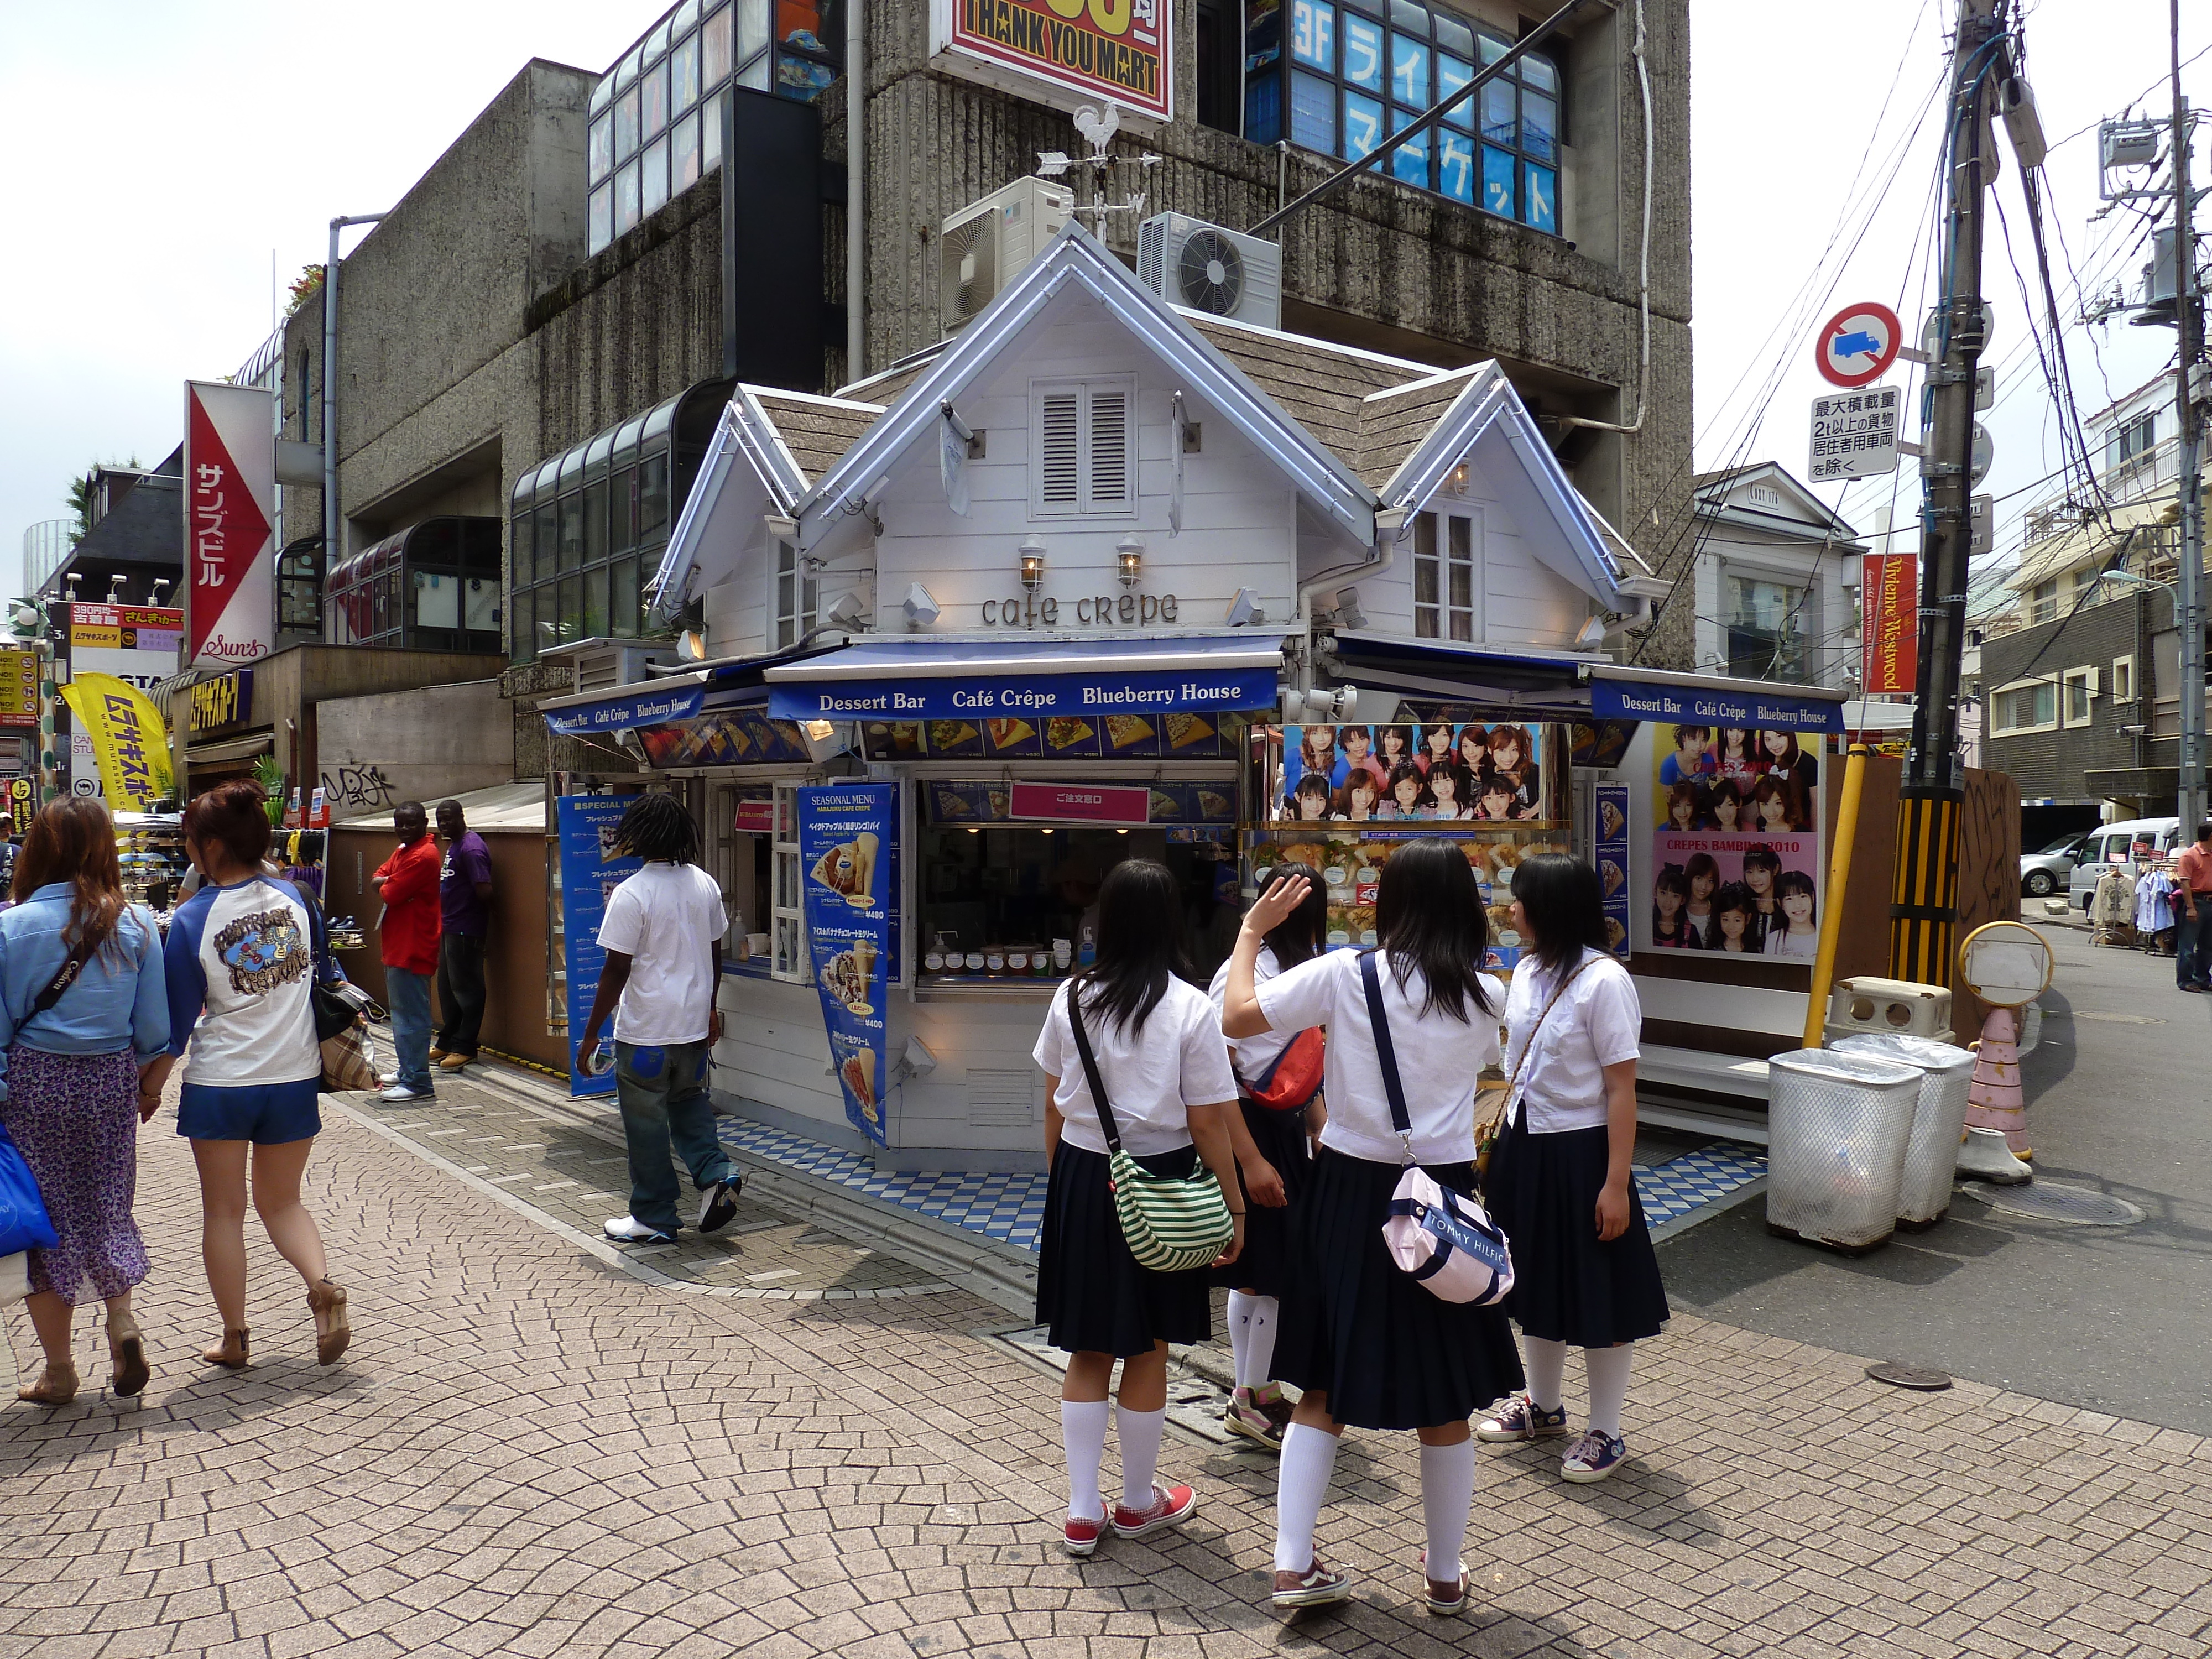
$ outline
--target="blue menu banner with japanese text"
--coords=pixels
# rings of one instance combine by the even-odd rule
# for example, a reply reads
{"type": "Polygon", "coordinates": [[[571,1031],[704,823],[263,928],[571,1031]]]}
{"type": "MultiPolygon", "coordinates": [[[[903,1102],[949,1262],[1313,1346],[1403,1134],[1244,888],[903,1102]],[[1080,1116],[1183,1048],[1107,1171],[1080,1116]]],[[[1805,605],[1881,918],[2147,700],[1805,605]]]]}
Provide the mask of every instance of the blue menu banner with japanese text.
{"type": "Polygon", "coordinates": [[[1622,783],[1600,783],[1594,786],[1593,799],[1595,815],[1594,849],[1601,882],[1608,941],[1617,957],[1626,961],[1632,949],[1630,803],[1629,786],[1622,783]]]}
{"type": "Polygon", "coordinates": [[[894,944],[893,921],[899,902],[896,853],[899,819],[896,784],[852,783],[802,787],[797,791],[798,833],[803,875],[803,912],[833,1063],[852,1126],[878,1145],[888,1144],[883,1107],[887,1040],[886,1016],[894,944]]]}
{"type": "Polygon", "coordinates": [[[641,859],[612,855],[615,832],[634,795],[559,797],[556,803],[559,843],[571,1092],[577,1096],[607,1094],[615,1091],[611,1018],[603,1029],[597,1053],[587,1060],[577,1048],[600,983],[605,953],[598,940],[608,897],[622,882],[643,866],[641,859]]]}

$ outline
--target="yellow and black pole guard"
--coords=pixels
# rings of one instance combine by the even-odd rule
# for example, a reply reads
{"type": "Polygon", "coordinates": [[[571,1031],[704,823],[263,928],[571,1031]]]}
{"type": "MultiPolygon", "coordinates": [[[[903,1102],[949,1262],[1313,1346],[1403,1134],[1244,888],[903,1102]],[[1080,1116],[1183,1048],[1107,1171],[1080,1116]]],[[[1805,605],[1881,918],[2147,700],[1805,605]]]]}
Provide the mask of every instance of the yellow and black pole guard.
{"type": "Polygon", "coordinates": [[[1890,976],[1904,981],[1948,986],[1955,929],[1963,790],[1909,785],[1900,791],[1894,884],[1891,908],[1890,976]]]}

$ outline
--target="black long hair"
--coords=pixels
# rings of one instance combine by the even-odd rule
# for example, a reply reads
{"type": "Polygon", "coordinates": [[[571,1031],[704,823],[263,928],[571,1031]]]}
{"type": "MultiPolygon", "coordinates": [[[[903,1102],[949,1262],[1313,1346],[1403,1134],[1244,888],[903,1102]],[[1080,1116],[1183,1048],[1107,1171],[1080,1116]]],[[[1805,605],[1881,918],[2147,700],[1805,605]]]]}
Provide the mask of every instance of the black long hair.
{"type": "MultiPolygon", "coordinates": [[[[1308,873],[1309,889],[1297,908],[1265,936],[1265,945],[1274,954],[1279,969],[1286,970],[1321,953],[1328,927],[1328,902],[1325,889],[1308,873]]],[[[1267,871],[1259,882],[1261,891],[1278,876],[1291,872],[1289,869],[1267,871]]]]}
{"type": "Polygon", "coordinates": [[[1426,988],[1421,1014],[1440,1009],[1462,1023],[1473,1024],[1468,1005],[1487,1015],[1496,1012],[1478,974],[1489,948],[1488,922],[1474,873],[1457,842],[1426,836],[1399,846],[1382,866],[1375,904],[1378,948],[1401,986],[1418,970],[1426,988]]]}
{"type": "Polygon", "coordinates": [[[616,846],[620,854],[652,862],[696,863],[699,850],[696,830],[688,811],[674,796],[662,792],[641,794],[625,810],[616,831],[616,846]]]}
{"type": "Polygon", "coordinates": [[[1610,949],[1603,907],[1603,890],[1597,872],[1587,862],[1565,854],[1545,854],[1523,860],[1514,871],[1512,896],[1521,903],[1539,962],[1554,974],[1578,961],[1585,945],[1603,951],[1610,949]]]}
{"type": "Polygon", "coordinates": [[[1084,1010],[1137,1033],[1164,995],[1171,975],[1189,978],[1190,969],[1184,946],[1182,892],[1173,874],[1164,864],[1146,859],[1130,859],[1115,865],[1104,878],[1098,892],[1095,963],[1073,976],[1070,997],[1084,991],[1084,1010]]]}

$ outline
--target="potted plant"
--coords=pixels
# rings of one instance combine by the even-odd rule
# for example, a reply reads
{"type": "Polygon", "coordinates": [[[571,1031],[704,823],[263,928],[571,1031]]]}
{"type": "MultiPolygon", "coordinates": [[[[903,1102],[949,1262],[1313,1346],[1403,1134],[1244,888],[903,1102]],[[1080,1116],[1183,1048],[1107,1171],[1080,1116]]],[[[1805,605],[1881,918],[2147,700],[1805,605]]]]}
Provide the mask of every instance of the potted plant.
{"type": "Polygon", "coordinates": [[[264,809],[272,828],[282,824],[283,816],[285,776],[282,764],[273,754],[265,753],[254,759],[252,769],[254,781],[263,787],[267,796],[264,809]]]}

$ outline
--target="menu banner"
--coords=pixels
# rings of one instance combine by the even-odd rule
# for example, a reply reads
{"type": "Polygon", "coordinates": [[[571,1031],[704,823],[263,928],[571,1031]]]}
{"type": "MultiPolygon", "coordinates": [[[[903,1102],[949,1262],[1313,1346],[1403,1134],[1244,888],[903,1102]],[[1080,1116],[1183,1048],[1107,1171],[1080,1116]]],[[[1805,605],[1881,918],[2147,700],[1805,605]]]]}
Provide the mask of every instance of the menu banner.
{"type": "Polygon", "coordinates": [[[883,1107],[894,915],[898,903],[896,852],[898,820],[897,787],[890,782],[804,787],[796,792],[805,921],[833,1062],[851,1126],[879,1146],[888,1144],[883,1107]]]}
{"type": "Polygon", "coordinates": [[[1593,787],[1595,860],[1601,879],[1607,939],[1616,955],[1626,961],[1631,954],[1630,790],[1626,783],[1601,783],[1593,787]]]}
{"type": "MultiPolygon", "coordinates": [[[[768,712],[773,719],[1027,722],[1031,727],[1054,720],[1103,727],[1109,753],[1123,749],[1122,737],[1158,738],[1157,717],[1176,713],[1267,708],[1277,703],[1278,669],[1267,667],[1135,672],[1097,674],[967,674],[900,680],[844,679],[771,682],[768,712]]],[[[932,732],[933,752],[947,746],[932,732]]],[[[1043,734],[1048,753],[1056,733],[1043,734]]]]}
{"type": "Polygon", "coordinates": [[[577,1096],[610,1094],[615,1091],[611,1018],[603,1030],[592,1055],[580,1055],[578,1046],[602,978],[605,952],[598,941],[607,900],[616,887],[643,866],[641,858],[614,856],[613,848],[619,823],[634,796],[560,796],[556,802],[559,849],[571,1093],[577,1096]]]}

